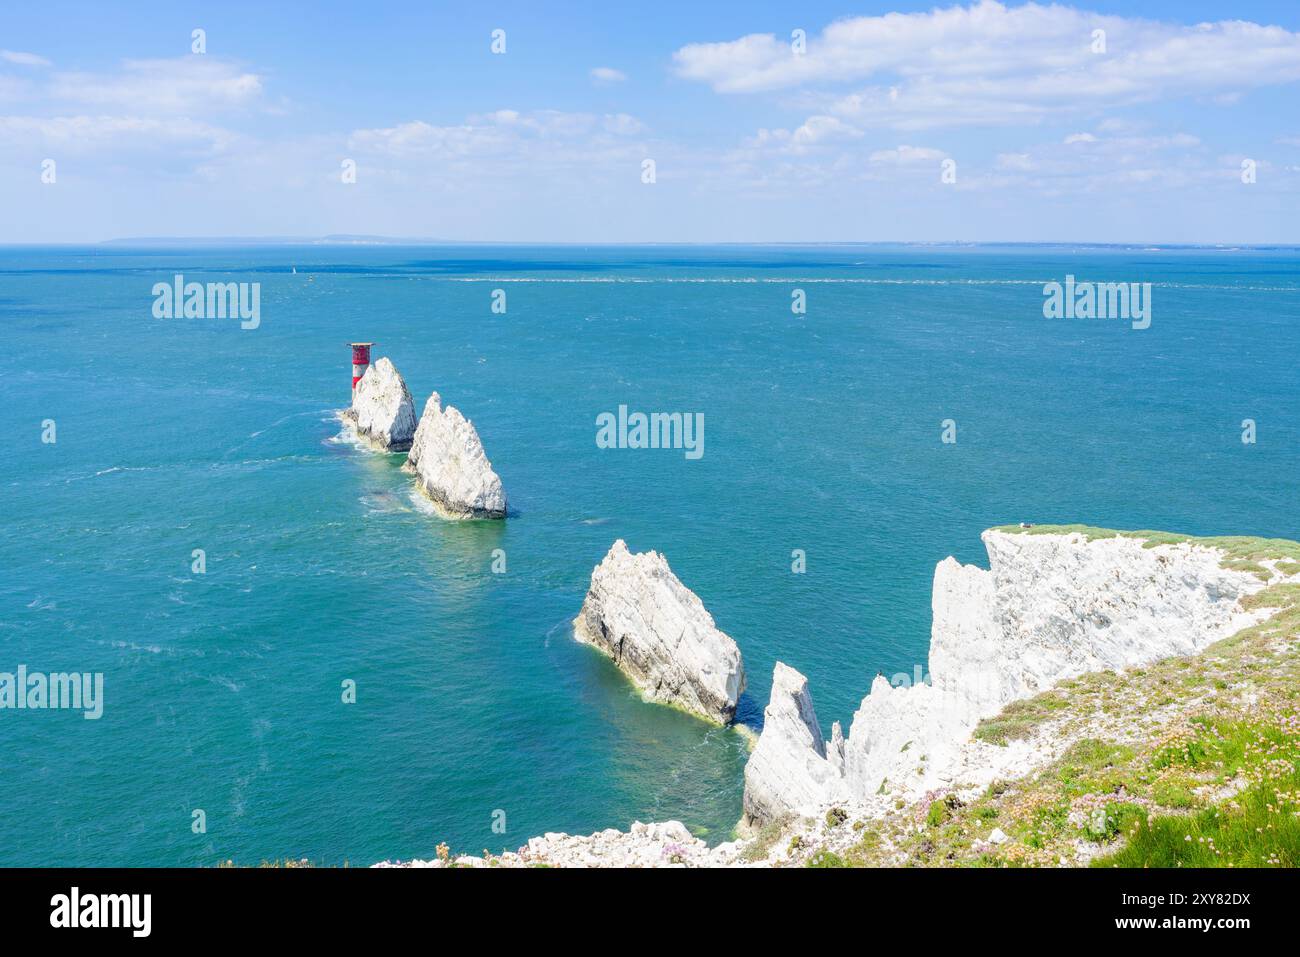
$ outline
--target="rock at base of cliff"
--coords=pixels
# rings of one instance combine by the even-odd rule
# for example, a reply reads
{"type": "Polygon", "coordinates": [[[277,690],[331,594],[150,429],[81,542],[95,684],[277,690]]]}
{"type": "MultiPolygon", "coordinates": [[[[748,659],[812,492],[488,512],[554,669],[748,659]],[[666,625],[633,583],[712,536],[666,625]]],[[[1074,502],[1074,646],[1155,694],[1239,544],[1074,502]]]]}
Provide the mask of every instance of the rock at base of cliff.
{"type": "Polygon", "coordinates": [[[500,478],[493,469],[474,426],[454,406],[443,407],[438,392],[430,394],[414,435],[405,469],[415,475],[418,486],[445,517],[460,519],[498,519],[507,517],[507,502],[500,478]]]}
{"type": "Polygon", "coordinates": [[[381,868],[497,867],[520,868],[540,866],[570,868],[681,868],[724,867],[738,863],[742,845],[732,841],[710,848],[705,842],[697,838],[678,820],[658,823],[634,822],[627,831],[608,829],[588,835],[550,833],[530,839],[527,844],[516,851],[485,858],[464,857],[398,862],[385,861],[371,866],[381,868]]]}
{"type": "Polygon", "coordinates": [[[663,555],[653,551],[633,555],[620,538],[593,572],[590,587],[574,626],[575,638],[606,653],[649,699],[676,706],[720,725],[733,722],[738,700],[746,685],[741,653],[735,642],[719,629],[699,598],[674,575],[663,555]]]}

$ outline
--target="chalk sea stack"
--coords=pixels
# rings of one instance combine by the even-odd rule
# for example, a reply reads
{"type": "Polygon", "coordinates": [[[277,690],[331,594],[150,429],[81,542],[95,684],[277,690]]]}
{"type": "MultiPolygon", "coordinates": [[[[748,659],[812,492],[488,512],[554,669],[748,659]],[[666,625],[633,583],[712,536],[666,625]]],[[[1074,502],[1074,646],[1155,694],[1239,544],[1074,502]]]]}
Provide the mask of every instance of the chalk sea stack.
{"type": "Polygon", "coordinates": [[[749,826],[775,820],[790,814],[812,816],[825,804],[840,798],[843,791],[844,742],[838,722],[834,725],[830,744],[824,740],[813,705],[806,677],[796,670],[778,661],[775,665],[770,699],[764,713],[763,732],[745,767],[742,832],[749,826]]]}
{"type": "Polygon", "coordinates": [[[608,654],[650,700],[673,705],[723,726],[734,720],[738,698],[746,687],[742,656],[735,642],[719,629],[699,598],[673,574],[664,556],[654,551],[632,554],[620,538],[593,572],[589,589],[574,626],[575,638],[608,654]]]}
{"type": "Polygon", "coordinates": [[[402,377],[387,357],[382,357],[366,369],[364,374],[356,384],[351,407],[343,412],[344,419],[353,424],[358,434],[371,444],[385,451],[405,451],[410,449],[416,429],[416,420],[413,400],[402,377]]]}
{"type": "Polygon", "coordinates": [[[500,478],[493,469],[474,426],[454,406],[443,407],[439,394],[435,392],[430,395],[415,431],[405,469],[416,476],[418,488],[448,517],[460,519],[501,519],[507,515],[507,502],[500,478]]]}

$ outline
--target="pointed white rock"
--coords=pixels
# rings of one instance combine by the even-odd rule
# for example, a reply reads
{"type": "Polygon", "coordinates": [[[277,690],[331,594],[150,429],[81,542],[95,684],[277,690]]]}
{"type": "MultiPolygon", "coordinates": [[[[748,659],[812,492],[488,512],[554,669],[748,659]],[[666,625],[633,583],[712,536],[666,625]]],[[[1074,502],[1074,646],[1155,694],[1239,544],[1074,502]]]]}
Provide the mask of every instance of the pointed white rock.
{"type": "Polygon", "coordinates": [[[430,395],[415,433],[405,469],[415,474],[418,486],[444,514],[454,518],[505,518],[508,503],[500,479],[493,469],[474,426],[454,406],[443,407],[438,392],[430,395]]]}
{"type": "Polygon", "coordinates": [[[382,357],[369,366],[356,386],[351,407],[344,412],[344,418],[353,424],[359,436],[385,451],[404,451],[410,448],[416,428],[416,421],[413,400],[402,377],[387,357],[382,357]]]}
{"type": "Polygon", "coordinates": [[[574,625],[574,637],[607,653],[649,699],[675,705],[714,722],[725,725],[734,719],[737,701],[746,684],[741,654],[735,642],[719,629],[699,598],[673,574],[664,556],[654,551],[632,555],[621,538],[593,571],[589,591],[574,625]]]}
{"type": "Polygon", "coordinates": [[[791,815],[811,816],[824,804],[837,799],[841,792],[844,740],[836,722],[829,749],[823,739],[805,675],[777,661],[774,671],[770,700],[765,710],[763,730],[745,768],[744,815],[740,827],[744,830],[791,815]]]}

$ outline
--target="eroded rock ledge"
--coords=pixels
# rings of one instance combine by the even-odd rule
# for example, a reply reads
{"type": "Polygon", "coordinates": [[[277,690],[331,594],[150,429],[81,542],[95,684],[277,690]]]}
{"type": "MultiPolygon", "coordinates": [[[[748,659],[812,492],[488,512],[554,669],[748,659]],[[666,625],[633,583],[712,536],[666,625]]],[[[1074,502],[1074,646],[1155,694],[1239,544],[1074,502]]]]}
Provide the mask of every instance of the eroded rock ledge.
{"type": "Polygon", "coordinates": [[[454,406],[443,407],[438,392],[430,395],[415,431],[405,469],[415,475],[418,487],[447,517],[467,519],[474,518],[497,519],[507,517],[507,502],[500,478],[494,471],[475,428],[454,406]]]}
{"type": "Polygon", "coordinates": [[[699,598],[673,574],[664,556],[654,551],[632,555],[622,539],[616,541],[602,562],[593,570],[590,587],[574,626],[575,638],[608,654],[649,699],[674,705],[721,725],[734,720],[738,698],[746,687],[742,656],[735,642],[719,629],[699,598]]]}
{"type": "Polygon", "coordinates": [[[383,451],[405,451],[411,448],[417,425],[412,397],[402,377],[388,357],[382,357],[370,365],[355,388],[351,407],[342,413],[343,418],[354,426],[358,435],[383,451]]]}

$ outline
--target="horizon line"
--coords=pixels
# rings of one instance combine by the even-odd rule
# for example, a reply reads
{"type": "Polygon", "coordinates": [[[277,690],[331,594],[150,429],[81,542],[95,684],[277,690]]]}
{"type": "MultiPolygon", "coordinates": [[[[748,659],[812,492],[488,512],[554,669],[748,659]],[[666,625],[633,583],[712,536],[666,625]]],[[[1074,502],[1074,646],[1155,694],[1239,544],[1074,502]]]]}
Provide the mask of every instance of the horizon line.
{"type": "Polygon", "coordinates": [[[206,237],[167,236],[119,237],[98,241],[20,242],[0,241],[0,248],[85,248],[107,246],[146,248],[192,246],[489,246],[536,247],[840,247],[887,246],[932,247],[1061,247],[1238,250],[1300,250],[1300,242],[1166,242],[1147,240],[1110,241],[1045,240],[845,240],[689,241],[678,240],[590,241],[469,240],[351,234],[329,234],[322,236],[268,236],[264,237],[230,236],[206,237]]]}

